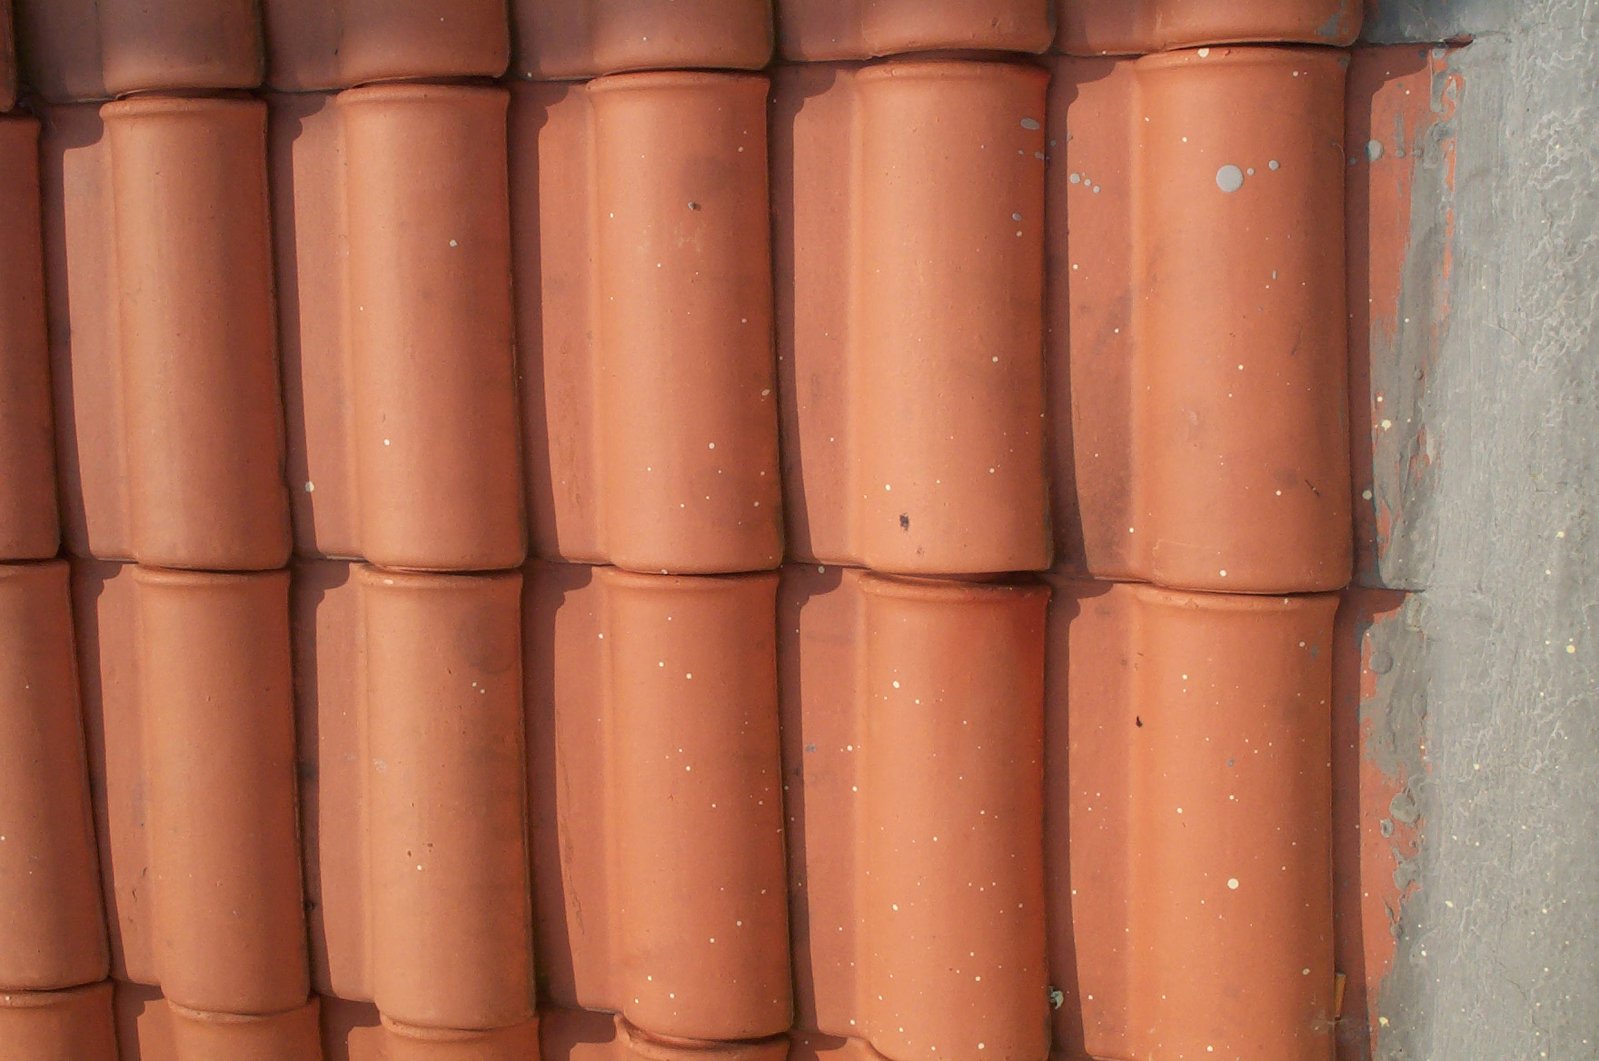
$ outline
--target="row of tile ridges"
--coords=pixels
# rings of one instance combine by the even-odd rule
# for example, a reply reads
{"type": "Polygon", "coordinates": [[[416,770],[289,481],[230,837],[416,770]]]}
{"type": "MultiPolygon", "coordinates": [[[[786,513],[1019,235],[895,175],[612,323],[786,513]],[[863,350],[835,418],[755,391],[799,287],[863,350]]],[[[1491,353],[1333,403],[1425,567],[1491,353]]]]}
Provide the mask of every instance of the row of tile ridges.
{"type": "Polygon", "coordinates": [[[983,1053],[1037,1059],[1054,1046],[1116,1057],[1261,1042],[1272,1057],[1314,1057],[1328,1043],[1333,985],[1326,806],[1335,596],[1250,597],[1068,579],[1012,584],[905,579],[809,564],[738,577],[661,576],[554,563],[493,575],[402,574],[340,561],[305,562],[284,573],[177,572],[95,560],[0,566],[0,619],[14,632],[0,655],[4,745],[20,765],[0,782],[7,832],[0,837],[0,987],[18,993],[0,1020],[46,1022],[53,991],[113,978],[158,989],[180,1011],[174,1035],[306,1038],[315,1026],[309,995],[375,1004],[394,1036],[527,1044],[535,1034],[534,993],[556,1008],[616,1012],[651,1042],[760,1044],[793,1028],[862,1041],[892,1061],[983,1053]],[[1220,978],[1206,973],[1219,953],[1250,953],[1250,966],[1220,978]]]}
{"type": "MultiPolygon", "coordinates": [[[[1042,53],[1052,46],[1071,54],[1138,54],[1175,47],[1258,40],[1346,46],[1358,33],[1361,5],[1355,0],[1209,0],[1203,3],[1150,0],[782,0],[774,6],[769,0],[511,0],[452,0],[400,3],[390,0],[176,0],[151,7],[136,0],[5,0],[15,11],[22,81],[50,102],[104,99],[133,92],[208,89],[320,90],[383,80],[479,77],[584,78],[626,70],[692,68],[761,69],[776,56],[791,61],[862,59],[898,53],[954,50],[1042,53]]],[[[0,111],[12,105],[17,79],[6,11],[0,13],[0,111]]]]}
{"type": "Polygon", "coordinates": [[[69,553],[192,569],[274,569],[296,552],[419,570],[509,570],[532,556],[684,574],[773,569],[785,558],[934,576],[1061,568],[1193,589],[1274,593],[1331,590],[1347,582],[1351,550],[1344,333],[1341,121],[1346,57],[1332,49],[1212,47],[1127,60],[1056,58],[1053,79],[1028,64],[924,59],[779,68],[773,75],[667,71],[499,87],[408,83],[257,100],[153,95],[57,107],[0,121],[0,157],[10,184],[3,312],[9,367],[0,556],[43,559],[58,549],[52,479],[57,479],[69,553]]]}

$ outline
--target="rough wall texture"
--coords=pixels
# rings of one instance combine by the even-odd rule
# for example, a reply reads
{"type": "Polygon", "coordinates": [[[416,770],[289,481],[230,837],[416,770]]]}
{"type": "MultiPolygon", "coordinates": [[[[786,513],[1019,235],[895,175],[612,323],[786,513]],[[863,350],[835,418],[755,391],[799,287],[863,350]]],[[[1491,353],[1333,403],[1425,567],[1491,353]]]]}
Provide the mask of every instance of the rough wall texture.
{"type": "Polygon", "coordinates": [[[1415,860],[1399,859],[1394,885],[1412,892],[1397,921],[1397,954],[1369,1003],[1372,1039],[1343,1042],[1352,1055],[1392,1059],[1599,1057],[1599,853],[1591,814],[1599,802],[1596,611],[1599,607],[1599,548],[1593,501],[1599,491],[1599,188],[1598,108],[1599,8],[1589,0],[1515,4],[1494,0],[1393,0],[1367,24],[1372,42],[1435,41],[1471,36],[1445,63],[1456,89],[1452,191],[1421,162],[1413,188],[1410,260],[1434,266],[1402,277],[1397,327],[1390,341],[1372,341],[1371,388],[1402,396],[1389,441],[1373,446],[1372,522],[1383,503],[1403,502],[1402,528],[1361,571],[1362,584],[1412,591],[1395,613],[1364,628],[1369,656],[1382,664],[1361,707],[1361,725],[1387,736],[1421,727],[1421,773],[1408,779],[1402,810],[1423,825],[1415,860]]]}

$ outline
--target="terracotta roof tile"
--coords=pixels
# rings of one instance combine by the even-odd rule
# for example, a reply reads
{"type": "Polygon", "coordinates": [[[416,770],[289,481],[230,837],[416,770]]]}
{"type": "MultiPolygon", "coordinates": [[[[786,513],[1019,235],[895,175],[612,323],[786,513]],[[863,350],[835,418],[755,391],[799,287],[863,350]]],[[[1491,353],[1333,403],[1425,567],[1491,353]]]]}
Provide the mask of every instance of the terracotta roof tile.
{"type": "Polygon", "coordinates": [[[751,1039],[781,1033],[791,1022],[776,700],[773,573],[726,578],[641,575],[608,568],[539,564],[528,569],[523,628],[527,646],[529,776],[534,779],[532,837],[541,989],[558,1005],[617,1011],[650,1035],[685,1039],[751,1039]]]}
{"type": "Polygon", "coordinates": [[[0,1057],[449,1061],[910,1061],[1172,1056],[1329,1057],[1337,1014],[1331,847],[1338,826],[1338,967],[1361,998],[1392,956],[1360,935],[1388,928],[1363,885],[1388,867],[1349,792],[1391,799],[1396,782],[1362,760],[1358,713],[1373,684],[1361,632],[1398,616],[1391,599],[1353,594],[1333,625],[1352,554],[1345,333],[1346,54],[1359,15],[1349,2],[946,0],[586,0],[495,2],[18,0],[32,116],[0,116],[0,248],[0,750],[20,767],[0,772],[0,1057]]]}
{"type": "Polygon", "coordinates": [[[288,552],[287,506],[282,476],[282,426],[274,330],[265,169],[265,107],[259,101],[145,96],[108,104],[46,109],[43,157],[52,345],[67,543],[75,553],[179,567],[250,570],[281,565],[288,552]]]}
{"type": "Polygon", "coordinates": [[[895,579],[853,570],[786,567],[779,613],[787,801],[799,1027],[867,1039],[887,1057],[976,1056],[1041,1057],[1047,1051],[1042,850],[1044,587],[895,579]]]}
{"type": "Polygon", "coordinates": [[[1283,592],[1335,589],[1349,579],[1350,555],[1342,216],[1329,206],[1342,196],[1341,128],[1346,56],[1326,49],[1210,48],[1131,60],[1065,59],[1056,61],[1051,113],[1051,356],[1054,408],[1071,417],[1054,432],[1055,524],[1063,565],[1101,577],[1142,579],[1190,589],[1283,592]]]}
{"type": "Polygon", "coordinates": [[[778,70],[773,105],[773,185],[785,492],[790,557],[917,574],[973,573],[1044,568],[1049,564],[1042,342],[1046,75],[1036,67],[1005,63],[899,60],[864,66],[794,66],[778,70]]]}
{"type": "Polygon", "coordinates": [[[777,0],[779,48],[784,59],[799,61],[862,59],[899,53],[944,50],[1043,52],[1051,42],[1053,30],[1048,0],[777,0]]]}
{"type": "Polygon", "coordinates": [[[619,75],[578,85],[530,84],[514,89],[511,122],[513,213],[529,502],[535,555],[554,559],[608,562],[639,571],[713,573],[776,567],[782,554],[767,225],[765,77],[675,72],[619,75]]]}
{"type": "Polygon", "coordinates": [[[1139,54],[1183,47],[1244,42],[1300,42],[1323,45],[1347,45],[1354,41],[1360,28],[1363,6],[1362,0],[1054,0],[1058,22],[1057,50],[1078,55],[1139,54]]]}
{"type": "Polygon", "coordinates": [[[48,992],[0,992],[0,1040],[8,1056],[33,1061],[76,1061],[80,1059],[117,1057],[117,1046],[112,1017],[112,986],[109,980],[88,986],[48,992]]]}
{"type": "Polygon", "coordinates": [[[523,1023],[533,1015],[522,742],[518,575],[469,576],[400,574],[361,565],[322,563],[297,567],[294,596],[303,824],[317,989],[348,999],[371,1000],[392,1020],[427,1028],[488,1029],[523,1023]]]}
{"type": "Polygon", "coordinates": [[[505,72],[509,56],[509,31],[504,0],[263,0],[261,8],[267,52],[267,84],[281,91],[300,91],[346,87],[367,82],[412,78],[497,77],[505,72]]]}
{"type": "Polygon", "coordinates": [[[42,991],[94,982],[107,976],[107,948],[98,889],[83,732],[78,707],[67,564],[56,562],[0,566],[0,675],[0,746],[6,750],[8,767],[0,773],[0,942],[0,991],[42,991]]]}
{"type": "Polygon", "coordinates": [[[43,559],[54,555],[60,542],[55,496],[48,354],[45,324],[38,163],[39,124],[31,118],[0,116],[0,187],[7,189],[0,201],[0,559],[43,559]]]}
{"type": "Polygon", "coordinates": [[[583,79],[602,74],[647,69],[688,68],[758,69],[766,66],[773,52],[771,0],[510,0],[516,40],[512,69],[519,76],[543,80],[583,79]]]}
{"type": "Polygon", "coordinates": [[[175,1002],[206,1012],[252,1014],[280,1013],[303,1003],[308,991],[296,832],[286,573],[220,574],[169,571],[121,564],[81,563],[75,571],[75,596],[86,720],[115,976],[160,987],[175,1002]]]}
{"type": "Polygon", "coordinates": [[[10,110],[15,103],[17,86],[12,5],[12,0],[0,0],[0,112],[10,110]]]}
{"type": "Polygon", "coordinates": [[[1324,1057],[1330,1052],[1334,985],[1330,905],[1331,689],[1334,595],[1275,597],[1181,592],[1143,585],[1054,579],[1050,647],[1048,844],[1052,966],[1065,1003],[1055,1011],[1056,1046],[1104,1057],[1203,1056],[1324,1057]]]}
{"type": "Polygon", "coordinates": [[[540,1038],[541,1056],[545,1061],[784,1061],[791,1056],[787,1037],[779,1037],[748,1043],[718,1043],[654,1038],[632,1026],[623,1017],[600,1013],[555,1009],[547,1012],[543,1019],[540,1038]]]}
{"type": "Polygon", "coordinates": [[[278,277],[288,425],[288,464],[297,548],[302,555],[360,557],[398,568],[441,570],[495,569],[518,565],[525,551],[513,376],[504,89],[472,86],[379,85],[323,96],[273,96],[271,135],[278,277]]]}
{"type": "Polygon", "coordinates": [[[167,0],[155,5],[142,0],[14,0],[23,79],[48,102],[65,102],[104,99],[132,92],[162,90],[254,88],[262,81],[262,47],[255,0],[167,0]]]}

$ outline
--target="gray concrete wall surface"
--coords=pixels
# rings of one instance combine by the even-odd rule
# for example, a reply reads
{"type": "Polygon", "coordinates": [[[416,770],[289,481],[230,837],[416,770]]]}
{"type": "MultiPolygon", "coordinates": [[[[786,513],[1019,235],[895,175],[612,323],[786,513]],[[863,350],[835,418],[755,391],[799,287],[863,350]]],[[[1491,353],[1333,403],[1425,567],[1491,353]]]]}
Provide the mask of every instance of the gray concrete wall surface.
{"type": "Polygon", "coordinates": [[[1599,0],[1387,0],[1365,33],[1372,42],[1436,41],[1470,35],[1449,65],[1463,78],[1455,130],[1453,265],[1447,322],[1412,319],[1390,365],[1374,366],[1374,377],[1427,379],[1414,406],[1432,455],[1421,498],[1404,510],[1414,524],[1395,534],[1381,571],[1368,580],[1413,592],[1388,654],[1410,672],[1389,685],[1395,711],[1421,721],[1424,773],[1412,787],[1423,826],[1415,892],[1400,918],[1398,959],[1383,985],[1378,1057],[1414,1061],[1508,1061],[1599,1057],[1599,513],[1599,0]]]}

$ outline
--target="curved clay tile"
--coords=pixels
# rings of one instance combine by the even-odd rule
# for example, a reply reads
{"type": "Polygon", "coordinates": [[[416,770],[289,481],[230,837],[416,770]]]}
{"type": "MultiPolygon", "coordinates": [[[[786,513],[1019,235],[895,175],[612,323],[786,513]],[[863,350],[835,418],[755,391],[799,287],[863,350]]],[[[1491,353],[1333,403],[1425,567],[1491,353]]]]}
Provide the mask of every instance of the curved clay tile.
{"type": "Polygon", "coordinates": [[[515,39],[514,74],[537,80],[581,79],[608,73],[648,69],[761,69],[772,57],[772,20],[770,0],[511,0],[515,39]]]}
{"type": "Polygon", "coordinates": [[[539,1020],[529,1020],[504,1029],[476,1030],[420,1028],[381,1018],[374,1005],[333,998],[321,999],[323,1058],[327,1061],[539,1061],[539,1020]]]}
{"type": "Polygon", "coordinates": [[[917,575],[1043,569],[1050,557],[1046,493],[1043,356],[1044,111],[1047,74],[1033,67],[990,62],[900,60],[866,66],[787,66],[776,75],[773,174],[785,485],[791,558],[863,565],[917,575]]]}
{"type": "Polygon", "coordinates": [[[518,572],[489,576],[408,575],[362,566],[355,572],[362,616],[361,653],[365,748],[370,765],[365,796],[372,997],[386,1018],[425,1028],[488,1029],[526,1022],[532,1015],[532,969],[521,696],[518,572]]]}
{"type": "MultiPolygon", "coordinates": [[[[309,1002],[286,1012],[266,1015],[217,1014],[194,1011],[170,1001],[163,1001],[171,1036],[173,1061],[191,1058],[226,1058],[230,1061],[280,1061],[287,1058],[315,1059],[318,1055],[318,1003],[313,997],[309,1002]]],[[[161,1055],[144,1052],[141,1058],[153,1061],[161,1055]]]]}
{"type": "Polygon", "coordinates": [[[259,101],[145,96],[104,105],[102,111],[113,167],[113,192],[130,522],[134,556],[142,563],[173,567],[257,569],[281,566],[288,554],[288,517],[282,477],[283,434],[275,342],[264,150],[266,109],[259,101]]]}
{"type": "MultiPolygon", "coordinates": [[[[236,575],[182,572],[136,567],[130,570],[137,606],[137,679],[145,739],[143,784],[148,868],[144,883],[151,955],[163,993],[173,1001],[196,1010],[235,1014],[273,1014],[300,1007],[308,995],[300,866],[296,833],[292,697],[289,657],[287,572],[236,575]]],[[[111,865],[110,874],[143,876],[137,866],[111,865]]]]}
{"type": "Polygon", "coordinates": [[[1058,29],[1055,50],[1077,55],[1140,54],[1173,48],[1225,43],[1282,42],[1345,46],[1356,40],[1362,19],[1362,0],[1053,0],[1057,10],[1058,29]]]}
{"type": "Polygon", "coordinates": [[[529,502],[537,556],[609,563],[646,572],[716,573],[776,567],[781,557],[775,382],[773,376],[766,170],[766,78],[757,76],[673,72],[619,75],[577,86],[525,85],[515,87],[511,134],[519,323],[529,502]]]}
{"type": "Polygon", "coordinates": [[[39,124],[33,118],[0,116],[0,187],[7,190],[0,198],[0,560],[54,557],[59,545],[42,254],[39,167],[39,124]]]}
{"type": "Polygon", "coordinates": [[[791,1056],[787,1036],[779,1036],[755,1042],[717,1042],[657,1039],[629,1024],[624,1018],[612,1014],[577,1010],[554,1009],[545,1011],[541,1021],[540,1044],[543,1061],[784,1061],[791,1056]]]}
{"type": "Polygon", "coordinates": [[[831,1034],[860,1036],[893,1061],[937,1057],[1043,1057],[1048,1051],[1042,850],[1044,619],[1047,591],[1041,586],[909,580],[798,565],[786,568],[780,609],[788,827],[800,1026],[831,1034]]]}
{"type": "Polygon", "coordinates": [[[66,102],[104,99],[138,91],[253,88],[262,82],[262,54],[256,0],[90,0],[14,0],[24,80],[48,102],[66,102]]]}
{"type": "Polygon", "coordinates": [[[98,104],[42,107],[41,188],[49,340],[63,545],[74,556],[126,560],[134,555],[128,516],[125,432],[110,150],[98,104]]]}
{"type": "Polygon", "coordinates": [[[228,575],[142,569],[128,564],[74,562],[73,598],[100,862],[112,947],[112,972],[120,980],[162,987],[170,997],[207,1012],[266,1015],[300,1007],[307,997],[304,928],[294,814],[293,734],[285,573],[228,575]]]}
{"type": "Polygon", "coordinates": [[[497,77],[505,72],[509,54],[509,30],[504,0],[261,0],[267,53],[266,82],[274,89],[293,92],[347,87],[368,82],[420,78],[497,77]]]}
{"type": "Polygon", "coordinates": [[[15,105],[17,89],[12,10],[12,0],[0,0],[0,113],[9,110],[15,105]]]}
{"type": "Polygon", "coordinates": [[[21,1059],[43,1059],[47,1061],[71,1061],[117,1057],[117,1044],[112,1013],[112,985],[108,980],[88,986],[49,992],[0,992],[0,1043],[9,1056],[21,1059]]]}
{"type": "Polygon", "coordinates": [[[779,51],[784,59],[795,61],[862,59],[899,53],[941,50],[1043,52],[1049,47],[1053,33],[1049,0],[777,0],[779,51]]]}
{"type": "Polygon", "coordinates": [[[363,557],[389,566],[425,569],[500,568],[521,563],[525,548],[519,485],[512,347],[504,131],[507,96],[500,88],[418,85],[356,89],[337,97],[343,128],[350,246],[347,296],[355,398],[352,445],[359,482],[363,557]]]}
{"type": "Polygon", "coordinates": [[[1060,579],[1053,608],[1049,688],[1049,846],[1052,974],[1064,997],[1055,1017],[1056,1043],[1097,1056],[1255,1056],[1309,1061],[1330,1056],[1334,985],[1331,912],[1331,638],[1337,596],[1268,597],[1179,592],[1149,586],[1060,579]]]}
{"type": "Polygon", "coordinates": [[[557,1005],[618,1011],[651,1037],[704,1040],[754,1039],[783,1032],[791,1020],[773,626],[776,574],[718,578],[639,575],[608,568],[537,564],[529,568],[524,624],[535,879],[541,982],[557,1005]]]}
{"type": "Polygon", "coordinates": [[[1344,290],[1342,121],[1346,56],[1327,49],[1205,48],[1132,60],[1058,59],[1051,112],[1051,143],[1061,162],[1051,168],[1051,338],[1055,408],[1073,419],[1055,432],[1056,524],[1066,566],[1101,577],[1142,579],[1189,589],[1282,592],[1334,589],[1348,582],[1351,559],[1344,290]]]}
{"type": "Polygon", "coordinates": [[[505,91],[488,86],[375,85],[338,94],[272,97],[271,152],[274,179],[279,298],[282,310],[290,478],[297,550],[303,555],[359,557],[399,569],[482,570],[516,566],[525,554],[511,327],[509,243],[505,167],[505,91]]]}
{"type": "Polygon", "coordinates": [[[0,756],[7,765],[0,773],[0,963],[0,991],[48,991],[96,981],[107,976],[107,955],[74,656],[67,565],[61,560],[42,564],[0,565],[0,667],[0,756]]]}
{"type": "Polygon", "coordinates": [[[318,991],[349,1000],[375,1000],[386,1019],[411,1027],[478,1030],[520,1025],[531,1017],[532,973],[525,827],[519,623],[519,575],[471,576],[404,574],[340,561],[297,564],[291,593],[301,774],[308,779],[300,806],[308,893],[316,907],[310,918],[313,981],[318,991]]]}

